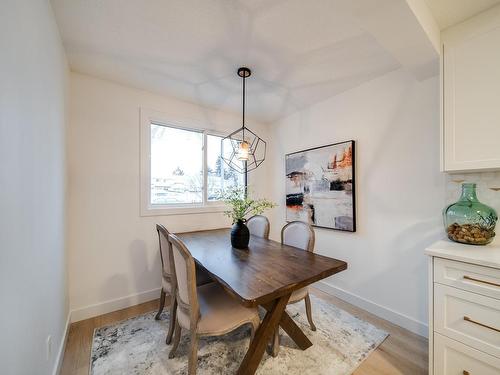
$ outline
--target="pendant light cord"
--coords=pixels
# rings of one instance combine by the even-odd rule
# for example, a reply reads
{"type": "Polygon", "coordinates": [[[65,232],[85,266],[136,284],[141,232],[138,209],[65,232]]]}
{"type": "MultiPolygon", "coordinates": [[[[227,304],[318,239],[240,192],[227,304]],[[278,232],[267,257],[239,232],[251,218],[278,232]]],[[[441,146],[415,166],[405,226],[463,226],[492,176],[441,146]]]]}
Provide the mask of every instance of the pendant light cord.
{"type": "MultiPolygon", "coordinates": [[[[243,143],[245,140],[245,97],[246,89],[245,91],[246,72],[244,72],[243,75],[243,84],[242,91],[243,89],[242,98],[242,122],[243,120],[242,129],[242,133],[243,143]]],[[[248,196],[248,177],[247,162],[245,159],[244,164],[244,197],[247,198],[248,196]]]]}
{"type": "Polygon", "coordinates": [[[243,141],[245,141],[245,87],[246,73],[244,73],[243,76],[243,86],[242,91],[243,89],[242,98],[242,117],[243,125],[242,123],[243,133],[243,141]]]}

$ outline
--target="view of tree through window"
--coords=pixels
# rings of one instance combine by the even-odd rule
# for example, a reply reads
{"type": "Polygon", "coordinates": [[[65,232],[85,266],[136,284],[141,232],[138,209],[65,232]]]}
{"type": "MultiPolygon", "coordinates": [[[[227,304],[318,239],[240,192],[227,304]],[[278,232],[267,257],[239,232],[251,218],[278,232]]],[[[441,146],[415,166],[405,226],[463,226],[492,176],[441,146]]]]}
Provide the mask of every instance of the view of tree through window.
{"type": "Polygon", "coordinates": [[[229,168],[222,159],[221,155],[230,156],[231,148],[229,142],[222,147],[221,143],[222,137],[208,134],[198,131],[193,131],[155,124],[151,124],[151,205],[181,205],[200,204],[204,203],[204,195],[206,202],[213,202],[218,200],[222,191],[233,186],[243,186],[244,182],[243,175],[229,168]],[[207,187],[204,194],[204,168],[206,172],[207,187]],[[204,160],[203,143],[207,146],[206,160],[204,160]]]}
{"type": "Polygon", "coordinates": [[[203,133],[174,128],[155,124],[151,124],[151,205],[203,203],[203,133]]]}
{"type": "Polygon", "coordinates": [[[230,168],[222,159],[221,155],[228,157],[231,152],[231,148],[230,141],[225,142],[223,151],[221,145],[222,137],[210,135],[207,135],[207,178],[208,182],[207,197],[208,201],[212,201],[217,200],[221,193],[226,189],[235,186],[242,186],[244,183],[244,178],[242,174],[237,172],[230,168]]]}

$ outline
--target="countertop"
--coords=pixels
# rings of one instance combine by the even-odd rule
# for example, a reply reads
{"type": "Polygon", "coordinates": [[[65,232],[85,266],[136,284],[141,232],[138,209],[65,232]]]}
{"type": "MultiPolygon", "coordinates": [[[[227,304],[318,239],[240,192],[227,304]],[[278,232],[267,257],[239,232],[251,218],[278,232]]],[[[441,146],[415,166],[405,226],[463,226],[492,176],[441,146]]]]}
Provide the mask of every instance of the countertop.
{"type": "Polygon", "coordinates": [[[431,245],[425,250],[425,254],[432,256],[455,260],[464,262],[474,264],[500,269],[500,239],[495,239],[491,244],[482,246],[461,244],[447,240],[441,240],[431,245]]]}

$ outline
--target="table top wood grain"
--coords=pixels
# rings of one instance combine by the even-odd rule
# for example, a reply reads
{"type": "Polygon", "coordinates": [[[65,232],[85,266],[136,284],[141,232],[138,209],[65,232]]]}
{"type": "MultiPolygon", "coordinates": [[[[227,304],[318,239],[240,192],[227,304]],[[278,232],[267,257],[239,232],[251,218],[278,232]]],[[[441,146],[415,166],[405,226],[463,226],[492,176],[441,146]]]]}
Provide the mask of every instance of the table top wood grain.
{"type": "Polygon", "coordinates": [[[179,233],[175,233],[185,244],[198,264],[204,268],[229,292],[237,298],[246,306],[253,306],[262,305],[310,284],[347,269],[347,263],[343,261],[316,254],[259,237],[251,236],[248,249],[243,250],[232,247],[230,241],[230,229],[217,229],[213,230],[179,233]]]}

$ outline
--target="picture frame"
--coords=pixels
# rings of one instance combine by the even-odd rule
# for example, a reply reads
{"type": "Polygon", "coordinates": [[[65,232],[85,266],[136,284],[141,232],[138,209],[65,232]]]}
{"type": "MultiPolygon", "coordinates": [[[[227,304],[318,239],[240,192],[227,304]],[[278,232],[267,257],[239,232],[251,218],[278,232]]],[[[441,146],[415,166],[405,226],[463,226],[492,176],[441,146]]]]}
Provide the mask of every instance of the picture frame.
{"type": "Polygon", "coordinates": [[[306,222],[316,227],[351,232],[356,232],[356,194],[355,141],[350,140],[310,148],[285,154],[285,180],[286,222],[297,220],[306,222]]]}

